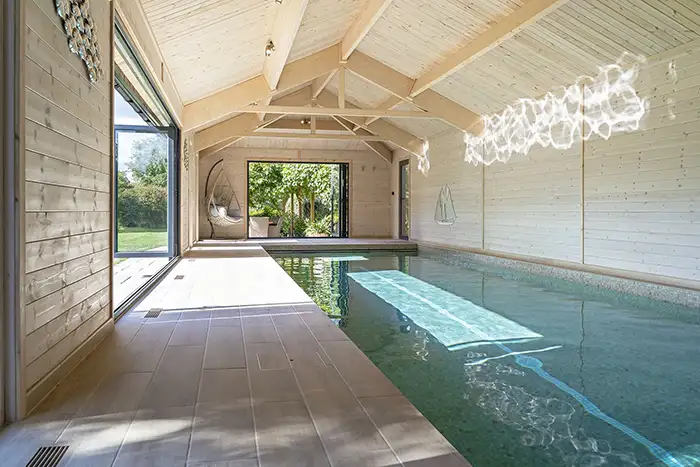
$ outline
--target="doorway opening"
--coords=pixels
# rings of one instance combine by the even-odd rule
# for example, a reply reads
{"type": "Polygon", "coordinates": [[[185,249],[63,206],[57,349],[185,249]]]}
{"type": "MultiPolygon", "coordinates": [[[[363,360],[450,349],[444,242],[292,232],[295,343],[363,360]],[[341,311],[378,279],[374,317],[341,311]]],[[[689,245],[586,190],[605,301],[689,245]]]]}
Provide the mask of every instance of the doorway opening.
{"type": "Polygon", "coordinates": [[[118,18],[115,25],[115,47],[114,132],[115,149],[113,202],[114,206],[114,290],[113,301],[116,315],[134,297],[138,295],[178,254],[178,223],[177,174],[179,151],[179,131],[148,76],[118,18]]]}
{"type": "Polygon", "coordinates": [[[408,240],[410,235],[410,217],[411,213],[410,206],[410,160],[407,159],[399,162],[399,236],[401,239],[408,240]]]}
{"type": "Polygon", "coordinates": [[[249,161],[247,169],[247,200],[248,238],[347,238],[349,234],[349,199],[349,163],[301,163],[249,161]]]}

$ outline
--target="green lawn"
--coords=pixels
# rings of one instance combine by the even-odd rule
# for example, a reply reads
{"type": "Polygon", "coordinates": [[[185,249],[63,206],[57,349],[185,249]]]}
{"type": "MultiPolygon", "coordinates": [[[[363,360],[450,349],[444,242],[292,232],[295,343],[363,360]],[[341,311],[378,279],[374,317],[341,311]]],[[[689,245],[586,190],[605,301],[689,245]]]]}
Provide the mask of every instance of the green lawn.
{"type": "Polygon", "coordinates": [[[158,229],[126,228],[121,228],[118,232],[118,252],[125,252],[145,251],[160,247],[166,248],[168,243],[167,236],[167,231],[158,229]]]}

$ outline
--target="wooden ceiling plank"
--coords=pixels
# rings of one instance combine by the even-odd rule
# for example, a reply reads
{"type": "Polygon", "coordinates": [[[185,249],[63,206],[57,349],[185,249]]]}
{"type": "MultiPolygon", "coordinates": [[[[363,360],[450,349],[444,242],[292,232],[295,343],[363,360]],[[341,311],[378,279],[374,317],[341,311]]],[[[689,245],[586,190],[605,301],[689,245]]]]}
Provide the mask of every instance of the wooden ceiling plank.
{"type": "Polygon", "coordinates": [[[370,0],[352,24],[345,35],[341,43],[341,59],[346,60],[353,53],[360,43],[389,6],[392,0],[370,0]]]}
{"type": "Polygon", "coordinates": [[[263,74],[268,84],[271,91],[276,91],[283,70],[286,64],[295,39],[308,4],[308,0],[285,0],[278,4],[270,40],[274,45],[274,49],[271,54],[265,57],[263,68],[263,74]]]}
{"type": "Polygon", "coordinates": [[[494,49],[529,25],[568,2],[568,0],[530,0],[521,7],[491,27],[472,41],[418,78],[409,94],[414,97],[424,92],[436,83],[494,49]]]}
{"type": "MultiPolygon", "coordinates": [[[[230,110],[237,106],[247,105],[261,101],[271,94],[264,76],[260,75],[256,77],[186,105],[183,112],[184,131],[198,130],[221,121],[237,112],[230,110]]],[[[329,73],[339,67],[339,57],[338,46],[336,45],[289,64],[283,70],[277,87],[278,93],[291,89],[329,73]]]]}

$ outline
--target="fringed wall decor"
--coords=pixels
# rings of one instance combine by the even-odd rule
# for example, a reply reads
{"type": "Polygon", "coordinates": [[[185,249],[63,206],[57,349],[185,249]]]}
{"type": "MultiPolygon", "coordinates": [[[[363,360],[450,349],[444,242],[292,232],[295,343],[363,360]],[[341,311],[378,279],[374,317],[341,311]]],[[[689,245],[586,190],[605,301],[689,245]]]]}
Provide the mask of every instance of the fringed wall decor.
{"type": "Polygon", "coordinates": [[[90,14],[89,0],[54,0],[56,11],[58,15],[63,21],[64,30],[68,40],[68,44],[70,51],[79,56],[86,65],[89,78],[93,83],[104,77],[101,65],[101,52],[99,44],[97,40],[97,33],[94,22],[90,14]]]}

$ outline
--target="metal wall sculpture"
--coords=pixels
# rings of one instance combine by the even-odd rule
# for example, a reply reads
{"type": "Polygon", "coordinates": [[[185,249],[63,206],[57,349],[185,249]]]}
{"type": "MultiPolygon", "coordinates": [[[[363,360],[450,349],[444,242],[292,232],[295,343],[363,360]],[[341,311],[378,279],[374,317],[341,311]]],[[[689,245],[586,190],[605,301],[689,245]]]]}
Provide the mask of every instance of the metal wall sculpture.
{"type": "Polygon", "coordinates": [[[57,14],[63,21],[64,30],[68,40],[69,49],[75,54],[79,56],[86,65],[89,78],[93,83],[104,77],[101,65],[101,52],[99,44],[97,40],[97,33],[94,22],[90,14],[89,0],[54,0],[57,14]]]}

